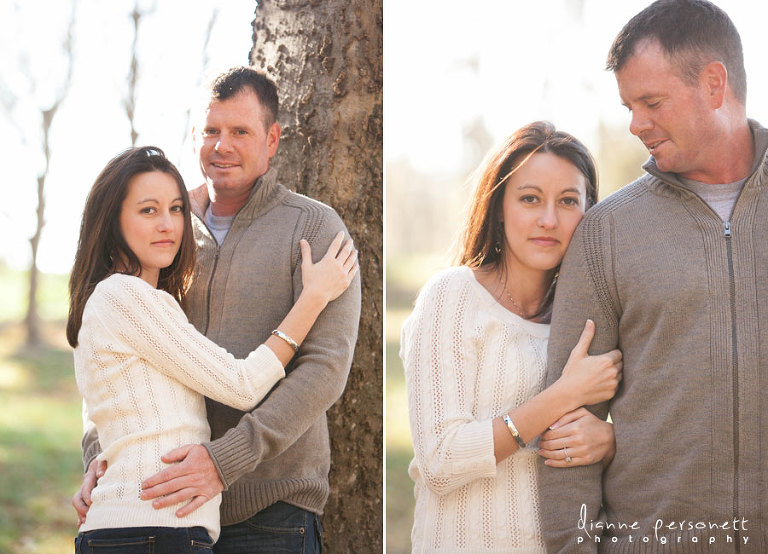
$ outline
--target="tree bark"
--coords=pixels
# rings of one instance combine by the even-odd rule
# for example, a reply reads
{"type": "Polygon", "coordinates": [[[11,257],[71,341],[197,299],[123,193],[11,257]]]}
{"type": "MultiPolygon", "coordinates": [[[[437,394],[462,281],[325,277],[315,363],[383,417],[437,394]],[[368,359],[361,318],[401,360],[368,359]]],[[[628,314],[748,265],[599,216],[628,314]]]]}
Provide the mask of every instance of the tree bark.
{"type": "Polygon", "coordinates": [[[382,0],[259,0],[254,23],[254,46],[250,55],[251,65],[274,79],[280,92],[282,136],[275,162],[282,184],[334,207],[349,228],[360,254],[363,299],[359,337],[345,395],[328,413],[332,445],[331,495],[323,517],[326,550],[334,553],[382,551],[383,541],[382,465],[383,453],[383,348],[383,265],[382,224],[383,218],[382,117],[382,0]]]}

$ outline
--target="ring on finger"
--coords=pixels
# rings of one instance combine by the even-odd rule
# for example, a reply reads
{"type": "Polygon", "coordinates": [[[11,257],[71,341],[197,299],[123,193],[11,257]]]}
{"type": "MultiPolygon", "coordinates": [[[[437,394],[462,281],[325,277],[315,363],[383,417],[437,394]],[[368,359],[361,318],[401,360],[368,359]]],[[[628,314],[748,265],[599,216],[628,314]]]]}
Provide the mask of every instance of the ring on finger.
{"type": "Polygon", "coordinates": [[[572,459],[568,454],[567,449],[568,448],[564,446],[563,448],[564,454],[565,455],[564,460],[566,463],[570,463],[572,460],[572,459]]]}

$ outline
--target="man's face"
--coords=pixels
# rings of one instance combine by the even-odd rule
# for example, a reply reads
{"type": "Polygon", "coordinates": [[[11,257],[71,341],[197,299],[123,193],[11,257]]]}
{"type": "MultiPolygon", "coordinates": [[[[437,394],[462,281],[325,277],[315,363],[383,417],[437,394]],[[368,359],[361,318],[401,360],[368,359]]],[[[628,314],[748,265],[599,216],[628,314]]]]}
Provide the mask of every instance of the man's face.
{"type": "Polygon", "coordinates": [[[253,91],[247,88],[232,97],[223,101],[211,100],[205,112],[204,125],[194,133],[195,149],[197,153],[201,170],[208,185],[212,199],[224,197],[241,197],[248,194],[255,180],[267,172],[270,158],[275,155],[280,137],[280,126],[275,122],[266,130],[264,124],[266,111],[253,91]]]}
{"type": "Polygon", "coordinates": [[[708,123],[713,113],[707,98],[706,86],[700,81],[693,85],[688,84],[681,78],[678,68],[671,63],[656,40],[646,40],[638,43],[632,56],[615,74],[622,103],[631,111],[630,132],[642,141],[662,171],[678,173],[688,178],[705,181],[707,157],[712,154],[705,149],[711,142],[711,129],[708,123]]]}

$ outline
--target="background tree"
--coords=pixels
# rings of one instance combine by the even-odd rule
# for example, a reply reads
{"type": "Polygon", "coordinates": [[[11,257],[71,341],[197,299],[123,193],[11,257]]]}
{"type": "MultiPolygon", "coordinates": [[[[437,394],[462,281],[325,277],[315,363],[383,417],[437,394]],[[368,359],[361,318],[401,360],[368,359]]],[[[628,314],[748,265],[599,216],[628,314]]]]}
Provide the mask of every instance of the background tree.
{"type": "Polygon", "coordinates": [[[123,106],[130,125],[131,146],[136,146],[138,135],[135,124],[135,116],[137,97],[137,84],[139,75],[138,45],[139,28],[143,17],[150,14],[155,10],[154,6],[146,11],[141,11],[139,7],[139,1],[137,0],[130,15],[132,23],[132,28],[133,34],[131,48],[131,58],[129,70],[126,95],[123,101],[123,106]]]}
{"type": "Polygon", "coordinates": [[[331,552],[376,552],[382,550],[382,404],[383,261],[382,256],[382,0],[267,0],[259,2],[254,23],[254,45],[250,56],[251,64],[275,79],[280,93],[283,131],[276,161],[281,181],[289,187],[333,206],[348,226],[360,255],[363,300],[359,336],[349,380],[343,397],[328,414],[332,446],[331,496],[323,518],[327,549],[331,552]]]}
{"type": "MultiPolygon", "coordinates": [[[[49,103],[39,106],[42,157],[42,166],[37,176],[37,202],[35,231],[30,239],[31,255],[27,310],[25,321],[27,346],[32,347],[38,346],[41,340],[40,321],[38,310],[38,289],[39,281],[38,252],[45,221],[45,187],[51,161],[50,134],[53,121],[71,86],[74,62],[73,33],[75,22],[76,4],[73,0],[71,14],[62,44],[64,75],[62,82],[55,89],[49,103]]],[[[39,81],[48,76],[39,76],[27,71],[26,64],[21,62],[22,70],[25,74],[30,92],[33,94],[40,85],[39,81]]]]}

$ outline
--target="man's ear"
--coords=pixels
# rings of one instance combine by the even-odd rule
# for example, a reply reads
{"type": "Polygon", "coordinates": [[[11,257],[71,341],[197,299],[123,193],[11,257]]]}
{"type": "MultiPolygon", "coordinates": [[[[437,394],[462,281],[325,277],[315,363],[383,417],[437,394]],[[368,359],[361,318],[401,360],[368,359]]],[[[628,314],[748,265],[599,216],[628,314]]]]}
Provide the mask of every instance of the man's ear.
{"type": "Polygon", "coordinates": [[[281,134],[281,129],[279,124],[276,122],[271,124],[267,132],[267,137],[266,142],[270,159],[276,154],[281,134]]]}
{"type": "Polygon", "coordinates": [[[722,105],[725,99],[726,90],[728,86],[728,79],[727,70],[722,62],[714,61],[707,64],[702,71],[701,78],[709,97],[710,105],[712,109],[719,109],[722,105]]]}

